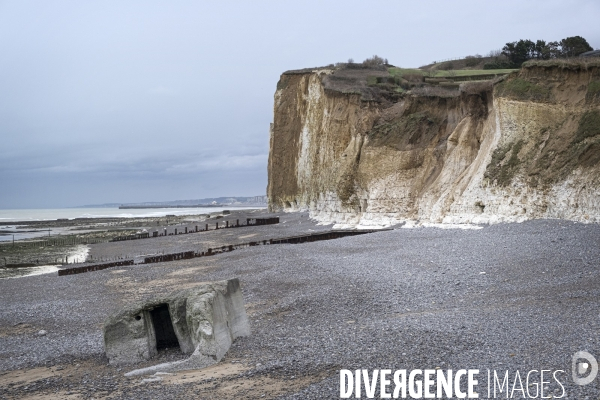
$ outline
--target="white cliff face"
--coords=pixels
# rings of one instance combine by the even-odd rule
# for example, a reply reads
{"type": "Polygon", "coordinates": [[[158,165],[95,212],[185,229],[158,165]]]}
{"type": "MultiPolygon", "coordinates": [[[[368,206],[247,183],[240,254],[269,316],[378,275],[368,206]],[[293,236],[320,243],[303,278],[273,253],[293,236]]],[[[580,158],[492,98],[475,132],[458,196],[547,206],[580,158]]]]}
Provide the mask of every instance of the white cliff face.
{"type": "Polygon", "coordinates": [[[581,91],[581,82],[593,81],[595,72],[581,72],[577,75],[527,70],[503,83],[496,90],[477,94],[462,94],[455,98],[409,97],[393,104],[380,105],[360,100],[360,95],[338,93],[326,90],[319,73],[307,73],[281,77],[286,86],[275,95],[275,116],[272,132],[268,192],[271,209],[295,210],[308,208],[312,218],[341,227],[381,227],[409,221],[413,223],[475,224],[520,221],[535,218],[560,218],[586,222],[600,222],[600,136],[587,132],[581,140],[586,121],[600,116],[600,106],[581,91]],[[539,81],[548,78],[546,101],[536,101],[510,94],[510,80],[533,77],[539,81]]]}
{"type": "Polygon", "coordinates": [[[519,102],[500,98],[495,100],[494,107],[496,115],[495,133],[489,149],[483,147],[480,151],[486,158],[473,175],[465,192],[454,201],[449,211],[443,216],[443,222],[450,223],[472,222],[477,223],[518,222],[535,218],[557,218],[588,222],[600,222],[600,190],[598,169],[580,166],[572,170],[565,178],[553,183],[547,187],[532,187],[523,174],[516,173],[510,185],[504,187],[495,185],[484,177],[485,172],[491,161],[492,150],[520,140],[524,142],[523,149],[519,152],[524,158],[536,151],[536,146],[545,146],[548,133],[543,133],[546,127],[559,125],[573,115],[582,115],[581,107],[565,107],[561,105],[554,105],[519,102]],[[480,213],[473,213],[473,207],[475,203],[485,206],[480,213]]]}

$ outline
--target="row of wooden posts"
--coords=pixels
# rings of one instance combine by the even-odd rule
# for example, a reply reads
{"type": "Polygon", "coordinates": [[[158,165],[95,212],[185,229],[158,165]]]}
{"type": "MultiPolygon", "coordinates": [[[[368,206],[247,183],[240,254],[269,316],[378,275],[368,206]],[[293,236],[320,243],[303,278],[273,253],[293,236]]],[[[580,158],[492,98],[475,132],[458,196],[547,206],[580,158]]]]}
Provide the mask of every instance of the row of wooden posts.
{"type": "Polygon", "coordinates": [[[152,236],[147,232],[132,235],[122,236],[111,239],[111,242],[143,239],[175,235],[205,232],[210,230],[214,230],[230,228],[234,228],[251,226],[276,224],[279,223],[279,217],[273,217],[269,218],[246,218],[246,224],[240,224],[239,219],[235,220],[235,224],[225,221],[220,227],[217,221],[214,229],[209,229],[209,224],[205,224],[204,230],[197,225],[194,226],[194,229],[190,229],[186,226],[182,231],[175,227],[173,233],[168,233],[165,227],[162,233],[157,230],[152,232],[152,236]]]}

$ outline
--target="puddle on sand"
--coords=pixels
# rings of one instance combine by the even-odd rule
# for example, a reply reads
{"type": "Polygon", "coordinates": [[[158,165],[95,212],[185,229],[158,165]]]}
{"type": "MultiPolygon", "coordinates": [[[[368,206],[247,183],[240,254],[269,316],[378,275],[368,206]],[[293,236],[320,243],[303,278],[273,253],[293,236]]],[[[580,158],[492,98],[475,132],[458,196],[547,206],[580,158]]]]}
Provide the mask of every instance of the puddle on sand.
{"type": "Polygon", "coordinates": [[[85,261],[88,255],[89,251],[89,246],[87,245],[78,245],[69,253],[68,257],[70,262],[80,263],[85,261]]]}
{"type": "MultiPolygon", "coordinates": [[[[60,265],[53,264],[55,265],[47,265],[30,267],[16,268],[4,268],[0,267],[0,279],[7,279],[54,273],[58,271],[60,265]]],[[[68,258],[70,261],[83,262],[86,258],[89,252],[89,245],[78,245],[69,252],[68,258]]]]}

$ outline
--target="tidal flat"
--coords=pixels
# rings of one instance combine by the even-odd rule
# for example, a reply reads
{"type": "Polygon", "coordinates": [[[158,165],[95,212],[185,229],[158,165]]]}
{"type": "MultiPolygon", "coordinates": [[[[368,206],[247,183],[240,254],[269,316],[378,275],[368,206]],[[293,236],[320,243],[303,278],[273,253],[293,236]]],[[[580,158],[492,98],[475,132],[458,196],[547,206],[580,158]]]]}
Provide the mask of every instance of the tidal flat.
{"type": "MultiPolygon", "coordinates": [[[[22,267],[22,275],[28,274],[26,268],[54,265],[62,265],[108,261],[115,260],[134,255],[110,253],[106,258],[95,258],[89,252],[91,244],[107,243],[116,238],[133,235],[142,232],[151,232],[158,229],[162,234],[173,234],[178,227],[181,233],[186,226],[192,229],[201,222],[210,220],[210,213],[199,215],[172,215],[152,217],[137,217],[127,218],[117,217],[83,218],[32,221],[30,220],[3,222],[4,226],[3,232],[5,237],[10,236],[14,233],[26,239],[13,241],[8,240],[0,241],[0,279],[9,275],[15,275],[15,271],[9,272],[4,269],[22,267]]],[[[214,214],[215,219],[223,214],[219,212],[214,214]]]]}

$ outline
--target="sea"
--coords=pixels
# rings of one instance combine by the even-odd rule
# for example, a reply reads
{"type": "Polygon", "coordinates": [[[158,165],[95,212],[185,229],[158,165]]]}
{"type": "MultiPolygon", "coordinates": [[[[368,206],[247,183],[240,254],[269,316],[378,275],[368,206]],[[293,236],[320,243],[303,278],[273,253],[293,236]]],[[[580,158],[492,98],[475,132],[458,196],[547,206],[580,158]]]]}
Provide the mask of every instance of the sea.
{"type": "Polygon", "coordinates": [[[223,207],[203,207],[181,208],[162,208],[140,209],[100,208],[71,208],[49,209],[0,209],[0,227],[4,222],[23,221],[30,221],[83,218],[97,218],[120,217],[124,218],[145,217],[159,217],[169,215],[194,215],[218,212],[225,210],[242,209],[254,209],[261,208],[257,206],[249,207],[243,207],[225,206],[223,207]]]}

